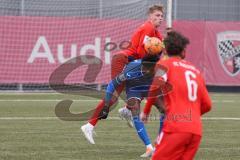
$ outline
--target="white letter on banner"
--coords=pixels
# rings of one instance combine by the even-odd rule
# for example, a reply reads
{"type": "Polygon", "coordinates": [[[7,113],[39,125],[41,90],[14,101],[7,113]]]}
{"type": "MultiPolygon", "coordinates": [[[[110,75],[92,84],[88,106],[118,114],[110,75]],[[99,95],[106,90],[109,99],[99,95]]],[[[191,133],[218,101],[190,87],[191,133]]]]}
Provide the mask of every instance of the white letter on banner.
{"type": "Polygon", "coordinates": [[[64,56],[63,49],[63,44],[59,44],[57,47],[58,55],[58,59],[60,63],[64,63],[69,60],[77,56],[77,44],[72,44],[71,47],[71,56],[69,58],[65,58],[64,56]]]}
{"type": "MultiPolygon", "coordinates": [[[[96,39],[95,37],[95,45],[89,44],[83,46],[80,51],[80,55],[86,55],[87,51],[89,50],[93,50],[95,53],[95,57],[99,58],[100,60],[101,58],[100,52],[101,46],[101,40],[98,36],[96,39]]],[[[86,64],[96,64],[100,63],[98,61],[98,59],[94,58],[88,59],[90,58],[82,57],[81,56],[81,60],[86,64]]]]}
{"type": "Polygon", "coordinates": [[[32,51],[31,55],[28,60],[27,62],[29,63],[33,63],[33,61],[37,58],[47,58],[50,64],[51,63],[55,63],[54,59],[48,44],[46,39],[45,36],[40,36],[37,41],[32,51]],[[42,45],[43,49],[44,47],[44,51],[42,52],[39,51],[42,45]]]}

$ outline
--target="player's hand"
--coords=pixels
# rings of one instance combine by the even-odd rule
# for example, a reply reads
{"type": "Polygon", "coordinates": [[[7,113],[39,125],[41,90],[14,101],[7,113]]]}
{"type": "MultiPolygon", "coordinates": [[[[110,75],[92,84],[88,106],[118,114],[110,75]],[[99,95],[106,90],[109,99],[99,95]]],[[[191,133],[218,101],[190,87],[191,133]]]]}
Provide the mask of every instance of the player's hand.
{"type": "Polygon", "coordinates": [[[104,106],[100,113],[99,114],[98,119],[107,119],[109,112],[109,107],[108,106],[104,106]]]}
{"type": "Polygon", "coordinates": [[[154,141],[154,144],[155,146],[159,144],[160,142],[160,138],[161,140],[160,134],[159,134],[154,141]]]}
{"type": "Polygon", "coordinates": [[[141,121],[145,123],[149,122],[148,121],[148,117],[150,117],[146,114],[142,112],[141,111],[140,117],[141,121]]]}

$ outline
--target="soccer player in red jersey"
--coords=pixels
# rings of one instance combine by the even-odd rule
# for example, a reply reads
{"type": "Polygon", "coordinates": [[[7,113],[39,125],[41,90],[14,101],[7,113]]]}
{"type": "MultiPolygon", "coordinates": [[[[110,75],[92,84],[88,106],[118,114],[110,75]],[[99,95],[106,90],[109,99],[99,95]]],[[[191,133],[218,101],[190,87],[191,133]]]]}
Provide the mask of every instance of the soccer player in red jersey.
{"type": "MultiPolygon", "coordinates": [[[[153,87],[157,82],[157,80],[163,80],[171,84],[173,88],[171,92],[163,96],[163,100],[165,113],[165,117],[162,131],[159,135],[155,152],[153,155],[152,160],[173,160],[177,159],[186,160],[192,160],[197,152],[201,140],[202,134],[202,130],[201,115],[211,110],[211,101],[206,88],[204,80],[199,70],[193,65],[189,62],[184,60],[185,54],[185,48],[190,41],[178,32],[170,32],[164,41],[165,46],[167,54],[170,57],[166,60],[161,60],[157,63],[164,66],[168,69],[167,73],[163,76],[156,78],[158,74],[158,71],[156,67],[155,79],[152,84],[153,87]]],[[[143,113],[141,117],[143,121],[145,121],[148,113],[143,113]]]]}
{"type": "MultiPolygon", "coordinates": [[[[121,51],[113,57],[111,64],[112,64],[111,69],[111,73],[112,79],[122,72],[123,69],[126,64],[133,60],[142,58],[145,56],[146,52],[144,48],[144,43],[147,39],[149,37],[156,37],[162,40],[162,36],[158,30],[157,30],[161,24],[163,20],[163,6],[161,5],[154,5],[148,9],[148,20],[142,25],[138,28],[136,30],[133,34],[132,38],[131,39],[131,45],[128,49],[121,51]]],[[[89,120],[88,123],[82,126],[81,129],[84,134],[86,138],[91,144],[95,144],[93,137],[93,130],[99,119],[98,115],[104,106],[104,100],[101,100],[99,104],[97,106],[93,115],[89,120]]],[[[125,85],[122,85],[117,87],[116,90],[119,96],[122,91],[125,85]]]]}

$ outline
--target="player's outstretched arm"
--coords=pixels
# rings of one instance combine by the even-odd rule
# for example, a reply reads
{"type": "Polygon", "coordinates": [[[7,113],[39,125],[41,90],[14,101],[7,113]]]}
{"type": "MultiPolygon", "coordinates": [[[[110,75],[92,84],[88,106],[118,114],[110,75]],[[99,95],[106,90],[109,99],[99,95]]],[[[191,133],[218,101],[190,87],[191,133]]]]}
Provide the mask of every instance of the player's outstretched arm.
{"type": "Polygon", "coordinates": [[[156,98],[152,97],[148,97],[148,98],[144,107],[143,112],[148,115],[151,111],[152,106],[155,102],[156,98]]]}
{"type": "Polygon", "coordinates": [[[158,98],[162,94],[162,87],[166,85],[167,78],[166,71],[167,73],[167,68],[166,68],[161,65],[156,66],[159,67],[161,66],[161,69],[157,68],[157,70],[155,74],[155,76],[149,90],[147,101],[147,102],[144,107],[143,112],[144,114],[149,115],[150,111],[151,113],[151,108],[154,104],[158,103],[159,107],[163,107],[158,109],[160,110],[164,110],[163,100],[161,103],[160,101],[156,102],[158,98]]]}
{"type": "Polygon", "coordinates": [[[156,98],[155,104],[154,104],[158,110],[159,112],[160,113],[165,114],[165,107],[164,103],[163,96],[158,96],[160,97],[156,98]]]}

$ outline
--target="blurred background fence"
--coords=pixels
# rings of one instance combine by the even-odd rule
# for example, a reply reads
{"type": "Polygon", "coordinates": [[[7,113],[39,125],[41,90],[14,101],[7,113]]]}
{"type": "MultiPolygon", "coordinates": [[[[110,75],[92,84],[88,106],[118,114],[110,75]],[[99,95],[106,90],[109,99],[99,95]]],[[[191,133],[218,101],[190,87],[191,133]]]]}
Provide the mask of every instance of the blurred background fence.
{"type": "MultiPolygon", "coordinates": [[[[110,79],[110,65],[112,55],[119,51],[121,42],[129,40],[133,31],[147,18],[146,11],[149,6],[160,3],[167,7],[167,0],[122,0],[120,1],[112,0],[43,0],[39,1],[35,0],[0,0],[0,27],[1,35],[0,42],[1,66],[0,90],[29,91],[38,90],[49,90],[49,79],[53,71],[68,60],[79,55],[91,54],[95,55],[103,61],[103,66],[101,71],[93,82],[85,82],[83,73],[86,69],[74,71],[69,77],[69,83],[85,86],[92,88],[102,89],[110,79]],[[118,49],[109,51],[104,50],[105,45],[110,42],[114,42],[118,49]]],[[[188,51],[192,54],[187,58],[202,70],[208,85],[213,86],[240,86],[240,74],[239,76],[240,64],[240,4],[240,0],[173,0],[172,13],[173,22],[173,27],[178,30],[189,36],[192,45],[188,51]],[[228,47],[220,49],[223,45],[228,47]]],[[[164,23],[160,30],[164,33],[164,23]]]]}

